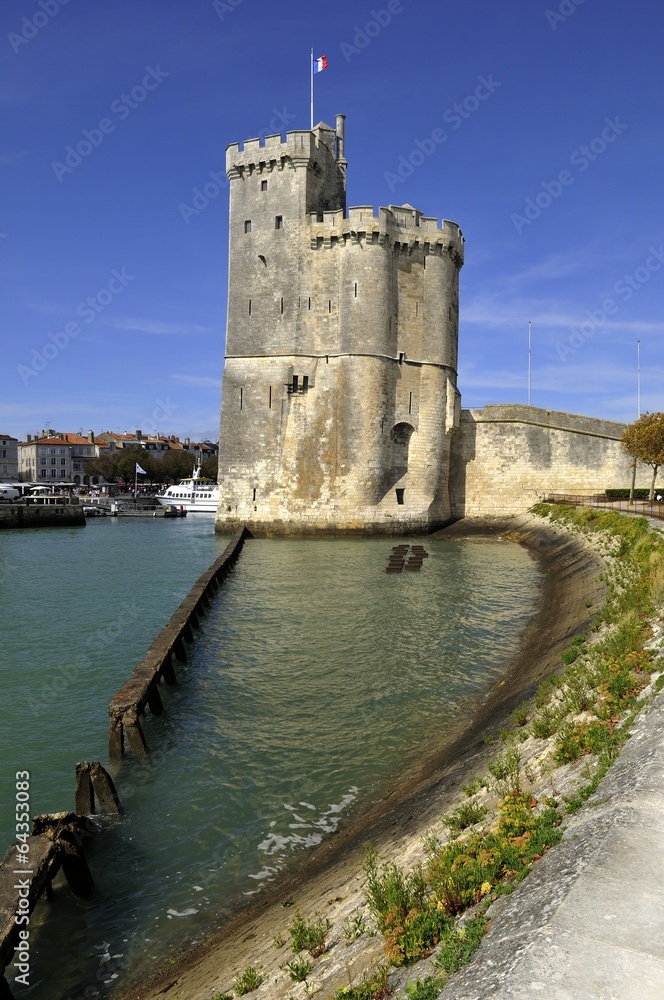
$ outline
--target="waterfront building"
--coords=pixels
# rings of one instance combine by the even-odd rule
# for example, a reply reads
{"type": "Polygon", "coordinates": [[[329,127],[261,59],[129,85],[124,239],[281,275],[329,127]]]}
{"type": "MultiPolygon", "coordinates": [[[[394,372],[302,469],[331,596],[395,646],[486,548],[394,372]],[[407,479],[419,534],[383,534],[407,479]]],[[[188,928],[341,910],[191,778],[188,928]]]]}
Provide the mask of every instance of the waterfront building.
{"type": "Polygon", "coordinates": [[[152,457],[159,460],[169,451],[186,451],[193,454],[197,465],[218,454],[218,445],[210,441],[194,442],[188,437],[181,441],[179,436],[173,435],[161,436],[157,434],[152,435],[143,433],[139,428],[133,434],[128,433],[122,434],[109,431],[102,432],[96,436],[96,440],[108,451],[112,452],[123,448],[134,447],[139,447],[149,452],[152,457]]]}
{"type": "Polygon", "coordinates": [[[0,479],[18,480],[19,476],[19,461],[18,450],[19,444],[18,439],[8,435],[0,435],[0,479]]]}
{"type": "Polygon", "coordinates": [[[88,462],[99,456],[99,446],[95,441],[94,433],[90,430],[87,437],[74,433],[63,433],[50,430],[42,436],[27,435],[27,440],[19,444],[20,468],[20,479],[25,482],[44,481],[48,483],[65,482],[79,485],[86,481],[85,467],[88,462]]]}

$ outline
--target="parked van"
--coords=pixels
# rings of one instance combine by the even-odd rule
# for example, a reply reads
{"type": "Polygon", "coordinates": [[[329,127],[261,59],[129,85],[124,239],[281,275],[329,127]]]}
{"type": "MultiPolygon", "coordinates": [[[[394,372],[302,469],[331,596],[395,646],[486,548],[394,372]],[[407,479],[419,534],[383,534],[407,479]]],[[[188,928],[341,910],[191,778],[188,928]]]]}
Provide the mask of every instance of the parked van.
{"type": "Polygon", "coordinates": [[[12,487],[0,485],[0,502],[9,503],[13,502],[21,497],[20,491],[12,487]]]}

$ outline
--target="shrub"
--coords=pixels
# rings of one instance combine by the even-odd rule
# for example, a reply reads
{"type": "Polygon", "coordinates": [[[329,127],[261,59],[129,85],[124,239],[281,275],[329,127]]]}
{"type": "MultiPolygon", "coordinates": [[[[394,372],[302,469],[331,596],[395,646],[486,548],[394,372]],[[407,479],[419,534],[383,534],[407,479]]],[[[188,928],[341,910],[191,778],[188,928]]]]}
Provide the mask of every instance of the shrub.
{"type": "Polygon", "coordinates": [[[304,982],[312,969],[312,964],[310,960],[304,957],[296,956],[285,966],[288,968],[291,980],[295,982],[304,982]]]}
{"type": "Polygon", "coordinates": [[[326,949],[326,938],[332,923],[326,918],[315,921],[308,921],[297,911],[293,922],[289,930],[292,950],[295,954],[306,950],[314,957],[321,955],[326,949]]]}
{"type": "Polygon", "coordinates": [[[532,733],[536,738],[543,739],[547,739],[556,732],[560,723],[560,714],[552,709],[546,708],[533,720],[530,729],[532,733]]]}
{"type": "Polygon", "coordinates": [[[462,790],[466,796],[470,797],[480,791],[484,787],[484,779],[479,776],[474,776],[461,785],[462,790]]]}
{"type": "Polygon", "coordinates": [[[364,872],[367,879],[367,900],[371,911],[377,921],[380,930],[383,931],[388,914],[396,912],[406,914],[413,909],[421,908],[426,898],[427,888],[420,866],[406,876],[394,863],[387,863],[380,866],[378,854],[368,845],[365,850],[364,872]]]}
{"type": "Polygon", "coordinates": [[[509,791],[520,789],[521,773],[521,755],[517,747],[509,747],[503,755],[496,756],[488,765],[489,772],[493,778],[496,791],[500,794],[504,794],[509,791]]]}
{"type": "Polygon", "coordinates": [[[234,985],[234,991],[237,997],[242,996],[254,991],[260,986],[263,981],[263,976],[257,969],[252,966],[247,966],[243,971],[236,979],[234,985]]]}
{"type": "Polygon", "coordinates": [[[514,724],[519,727],[525,726],[528,720],[529,712],[528,706],[524,704],[517,707],[511,714],[511,719],[514,724]]]}
{"type": "Polygon", "coordinates": [[[485,807],[478,803],[467,802],[462,804],[449,814],[442,817],[442,823],[453,833],[458,833],[472,825],[478,823],[485,815],[487,811],[485,807]]]}
{"type": "Polygon", "coordinates": [[[342,925],[342,929],[345,941],[350,944],[359,939],[367,930],[364,919],[361,913],[357,912],[348,917],[342,925]]]}

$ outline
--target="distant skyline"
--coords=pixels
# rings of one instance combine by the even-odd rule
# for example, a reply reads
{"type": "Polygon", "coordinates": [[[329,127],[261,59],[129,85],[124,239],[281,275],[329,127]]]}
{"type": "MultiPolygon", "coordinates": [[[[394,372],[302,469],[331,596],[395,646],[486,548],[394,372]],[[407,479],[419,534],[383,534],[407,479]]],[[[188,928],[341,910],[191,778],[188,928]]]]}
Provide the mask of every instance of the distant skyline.
{"type": "Polygon", "coordinates": [[[464,407],[527,402],[528,322],[532,321],[532,405],[626,422],[637,417],[637,339],[641,345],[641,410],[664,410],[664,284],[662,8],[659,0],[556,0],[473,0],[461,5],[412,0],[269,3],[265,0],[166,0],[151,5],[121,0],[5,0],[0,16],[2,134],[0,138],[0,269],[3,275],[0,432],[22,439],[43,429],[158,433],[217,440],[224,349],[228,234],[225,146],[259,135],[308,128],[310,49],[329,66],[316,76],[316,121],[347,115],[348,205],[412,204],[428,215],[455,220],[466,236],[466,263],[461,273],[459,383],[464,407]]]}

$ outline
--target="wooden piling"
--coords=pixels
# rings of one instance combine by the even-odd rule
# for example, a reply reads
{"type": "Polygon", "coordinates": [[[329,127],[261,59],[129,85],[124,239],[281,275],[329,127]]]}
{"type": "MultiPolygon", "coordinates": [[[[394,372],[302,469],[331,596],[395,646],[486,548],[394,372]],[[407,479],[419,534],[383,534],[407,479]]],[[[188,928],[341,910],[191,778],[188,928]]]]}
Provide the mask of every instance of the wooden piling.
{"type": "Polygon", "coordinates": [[[122,815],[124,811],[112,779],[104,767],[97,761],[93,761],[88,765],[93,791],[93,806],[95,802],[99,812],[105,815],[122,815]]]}
{"type": "Polygon", "coordinates": [[[164,682],[168,685],[173,686],[177,685],[177,677],[170,656],[164,662],[162,669],[162,675],[164,682]]]}
{"type": "Polygon", "coordinates": [[[90,764],[87,762],[76,763],[75,811],[78,815],[87,816],[94,814],[94,796],[92,782],[90,772],[90,764]]]}
{"type": "Polygon", "coordinates": [[[136,710],[131,710],[123,716],[123,723],[128,742],[133,755],[139,757],[149,754],[149,750],[143,733],[140,724],[138,713],[136,710]]]}
{"type": "Polygon", "coordinates": [[[157,716],[162,715],[164,710],[158,687],[154,686],[150,691],[148,695],[148,704],[152,715],[157,716]]]}

